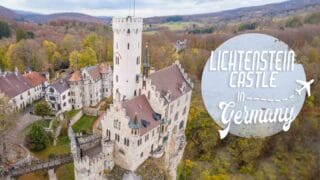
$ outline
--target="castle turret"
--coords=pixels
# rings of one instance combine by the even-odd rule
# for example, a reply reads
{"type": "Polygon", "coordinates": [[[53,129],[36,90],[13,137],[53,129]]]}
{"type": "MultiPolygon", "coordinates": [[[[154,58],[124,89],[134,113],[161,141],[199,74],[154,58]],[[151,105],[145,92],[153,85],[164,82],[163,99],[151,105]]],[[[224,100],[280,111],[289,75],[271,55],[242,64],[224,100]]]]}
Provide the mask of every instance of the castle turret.
{"type": "Polygon", "coordinates": [[[149,61],[148,46],[148,42],[146,45],[145,52],[145,56],[143,66],[143,87],[147,86],[146,85],[146,80],[149,76],[149,72],[150,66],[149,61]]]}
{"type": "Polygon", "coordinates": [[[103,152],[105,158],[104,161],[104,168],[107,170],[112,170],[114,166],[114,156],[113,158],[114,143],[108,138],[106,138],[102,140],[103,152]]]}
{"type": "Polygon", "coordinates": [[[113,18],[113,31],[114,35],[113,58],[114,69],[113,78],[113,99],[116,100],[119,95],[121,101],[125,99],[130,99],[136,95],[138,91],[138,86],[141,80],[141,47],[142,41],[143,19],[141,18],[129,16],[127,17],[117,17],[113,18]]]}

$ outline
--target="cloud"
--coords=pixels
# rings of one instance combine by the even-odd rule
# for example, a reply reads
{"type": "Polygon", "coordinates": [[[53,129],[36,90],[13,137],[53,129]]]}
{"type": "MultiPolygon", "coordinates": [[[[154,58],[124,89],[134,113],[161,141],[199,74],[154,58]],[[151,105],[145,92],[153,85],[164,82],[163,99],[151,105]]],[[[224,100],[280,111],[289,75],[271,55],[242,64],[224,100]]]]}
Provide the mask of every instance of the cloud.
{"type": "MultiPolygon", "coordinates": [[[[0,5],[13,9],[30,11],[47,14],[61,12],[77,12],[84,13],[96,16],[113,16],[120,15],[125,16],[133,12],[133,0],[54,0],[1,0],[0,5]]],[[[283,0],[252,0],[248,1],[240,0],[135,0],[136,4],[136,14],[143,17],[167,15],[172,15],[195,14],[213,12],[243,7],[260,5],[285,1],[283,0]]]]}

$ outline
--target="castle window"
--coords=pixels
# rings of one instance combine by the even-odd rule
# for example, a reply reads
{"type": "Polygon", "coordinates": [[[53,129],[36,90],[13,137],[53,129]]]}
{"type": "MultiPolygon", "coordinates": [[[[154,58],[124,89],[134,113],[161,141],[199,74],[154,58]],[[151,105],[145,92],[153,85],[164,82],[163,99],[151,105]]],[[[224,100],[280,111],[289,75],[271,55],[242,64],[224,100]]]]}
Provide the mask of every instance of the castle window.
{"type": "Polygon", "coordinates": [[[183,115],[187,114],[186,113],[186,107],[184,107],[183,111],[183,115]]]}
{"type": "Polygon", "coordinates": [[[179,129],[182,129],[184,125],[184,121],[181,121],[179,125],[179,129]]]}
{"type": "Polygon", "coordinates": [[[125,138],[124,139],[124,145],[129,146],[129,139],[125,138]]]}
{"type": "Polygon", "coordinates": [[[124,150],[120,149],[119,148],[119,152],[124,155],[125,155],[125,154],[124,150]]]}
{"type": "Polygon", "coordinates": [[[173,112],[174,105],[172,104],[170,107],[170,114],[174,113],[173,112]]]}
{"type": "Polygon", "coordinates": [[[136,60],[136,64],[139,65],[140,63],[140,57],[138,56],[136,60]]]}
{"type": "Polygon", "coordinates": [[[116,82],[118,82],[118,75],[116,75],[116,82]]]}
{"type": "Polygon", "coordinates": [[[150,101],[150,91],[148,91],[148,98],[150,101]]]}
{"type": "Polygon", "coordinates": [[[142,159],[143,155],[143,152],[141,152],[140,156],[142,159]]]}
{"type": "Polygon", "coordinates": [[[136,83],[139,83],[139,74],[137,74],[136,77],[136,83]]]}
{"type": "Polygon", "coordinates": [[[119,56],[116,56],[116,64],[119,64],[119,56]]]}
{"type": "Polygon", "coordinates": [[[120,130],[121,123],[116,119],[115,121],[114,119],[114,128],[120,130]]]}
{"type": "Polygon", "coordinates": [[[127,32],[127,34],[130,34],[130,29],[128,29],[127,32]]]}
{"type": "Polygon", "coordinates": [[[148,133],[145,137],[145,141],[148,141],[149,137],[149,135],[148,133]]]}
{"type": "Polygon", "coordinates": [[[49,91],[52,93],[54,93],[54,89],[52,88],[51,87],[49,91]]]}
{"type": "Polygon", "coordinates": [[[119,142],[120,140],[120,136],[117,134],[115,134],[115,140],[119,142]]]}
{"type": "Polygon", "coordinates": [[[137,144],[138,144],[139,147],[142,143],[142,139],[139,139],[137,144]]]}
{"type": "Polygon", "coordinates": [[[130,44],[128,42],[127,47],[128,51],[130,48],[130,44]]]}
{"type": "Polygon", "coordinates": [[[179,113],[177,111],[174,118],[175,122],[178,118],[179,116],[179,113]]]}
{"type": "Polygon", "coordinates": [[[165,110],[165,117],[168,117],[168,113],[169,107],[168,105],[165,110]]]}

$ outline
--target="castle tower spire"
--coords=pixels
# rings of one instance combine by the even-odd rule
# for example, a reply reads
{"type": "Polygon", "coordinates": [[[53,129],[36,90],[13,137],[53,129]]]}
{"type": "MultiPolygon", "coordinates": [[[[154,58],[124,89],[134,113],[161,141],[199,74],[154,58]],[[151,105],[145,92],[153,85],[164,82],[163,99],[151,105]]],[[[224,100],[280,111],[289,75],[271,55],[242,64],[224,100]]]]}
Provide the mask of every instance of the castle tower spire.
{"type": "Polygon", "coordinates": [[[148,47],[148,43],[147,41],[145,51],[145,55],[143,67],[143,75],[146,79],[147,77],[148,79],[150,66],[149,62],[149,58],[148,47]]]}
{"type": "Polygon", "coordinates": [[[131,99],[135,95],[139,88],[140,81],[141,71],[141,53],[142,49],[141,47],[142,41],[143,19],[138,17],[129,16],[127,17],[114,17],[112,23],[114,36],[113,55],[114,72],[113,75],[113,99],[116,100],[118,95],[120,101],[131,99]]]}

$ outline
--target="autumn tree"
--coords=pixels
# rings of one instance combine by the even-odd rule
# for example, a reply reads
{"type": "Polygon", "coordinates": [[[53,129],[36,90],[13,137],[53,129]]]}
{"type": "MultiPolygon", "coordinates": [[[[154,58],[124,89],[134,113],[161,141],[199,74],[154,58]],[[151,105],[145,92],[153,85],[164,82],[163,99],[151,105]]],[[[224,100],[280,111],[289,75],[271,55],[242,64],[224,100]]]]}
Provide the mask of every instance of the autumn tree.
{"type": "Polygon", "coordinates": [[[5,142],[6,144],[5,137],[5,133],[15,122],[15,114],[13,110],[12,112],[12,107],[10,103],[9,104],[9,99],[3,94],[1,92],[0,97],[0,136],[1,136],[3,141],[1,141],[0,146],[0,165],[2,160],[3,162],[3,155],[5,155],[6,147],[5,142]]]}
{"type": "Polygon", "coordinates": [[[7,22],[1,21],[0,22],[0,39],[10,37],[11,33],[11,31],[7,22]]]}
{"type": "Polygon", "coordinates": [[[39,151],[44,150],[47,146],[49,142],[49,138],[43,127],[38,124],[33,124],[28,131],[26,137],[26,143],[28,148],[33,151],[39,151]]]}
{"type": "Polygon", "coordinates": [[[33,70],[37,71],[41,71],[45,65],[46,59],[45,53],[41,47],[36,41],[32,40],[22,40],[18,42],[18,43],[10,45],[7,52],[6,53],[6,57],[8,61],[9,67],[10,69],[14,69],[17,66],[20,71],[25,71],[26,67],[30,67],[33,70]]]}
{"type": "Polygon", "coordinates": [[[83,49],[84,48],[90,48],[95,51],[97,57],[97,61],[100,62],[104,62],[111,55],[110,50],[112,49],[111,42],[111,41],[106,38],[107,37],[99,36],[95,33],[91,33],[82,40],[83,49]],[[108,50],[109,48],[109,52],[108,50]]]}
{"type": "Polygon", "coordinates": [[[81,51],[79,55],[79,57],[78,64],[79,68],[83,68],[84,67],[93,65],[97,64],[97,57],[96,53],[92,48],[88,47],[87,47],[81,51]]]}
{"type": "Polygon", "coordinates": [[[73,51],[79,49],[80,49],[79,43],[80,44],[75,38],[73,35],[67,34],[63,37],[63,39],[60,44],[60,51],[63,59],[69,59],[69,54],[73,51]]]}
{"type": "Polygon", "coordinates": [[[5,55],[6,49],[5,47],[0,47],[0,68],[1,70],[5,70],[8,66],[7,60],[5,55]]]}
{"type": "Polygon", "coordinates": [[[37,103],[34,108],[34,113],[37,115],[42,117],[52,115],[52,112],[50,108],[46,102],[45,101],[41,101],[37,103]]]}
{"type": "Polygon", "coordinates": [[[16,42],[18,42],[23,39],[26,39],[27,38],[27,34],[25,30],[21,28],[18,28],[16,31],[16,42]]]}
{"type": "Polygon", "coordinates": [[[78,63],[80,54],[79,53],[77,50],[75,50],[71,52],[69,56],[69,64],[70,68],[75,69],[73,70],[78,69],[78,63]]]}
{"type": "Polygon", "coordinates": [[[47,59],[49,60],[49,63],[53,63],[53,56],[54,54],[57,50],[57,46],[54,42],[46,40],[44,40],[42,44],[44,48],[47,55],[47,59]]]}
{"type": "Polygon", "coordinates": [[[302,19],[300,17],[296,16],[294,17],[292,17],[288,18],[288,19],[285,24],[285,27],[289,27],[293,28],[302,26],[303,24],[302,19]]]}

